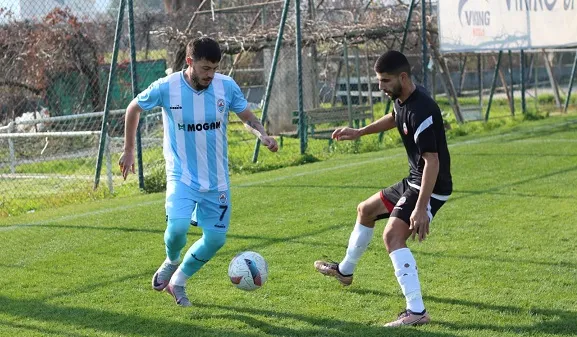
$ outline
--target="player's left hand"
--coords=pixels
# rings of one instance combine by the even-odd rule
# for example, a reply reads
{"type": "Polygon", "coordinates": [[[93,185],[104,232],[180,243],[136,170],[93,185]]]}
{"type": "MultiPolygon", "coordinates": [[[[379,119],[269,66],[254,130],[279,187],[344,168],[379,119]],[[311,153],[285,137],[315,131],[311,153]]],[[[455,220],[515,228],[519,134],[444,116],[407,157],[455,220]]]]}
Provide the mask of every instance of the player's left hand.
{"type": "Polygon", "coordinates": [[[118,162],[120,170],[125,181],[130,172],[135,173],[135,162],[134,155],[133,151],[124,151],[120,157],[118,162]]]}
{"type": "Polygon", "coordinates": [[[410,223],[409,230],[412,231],[411,237],[414,240],[417,233],[420,242],[424,240],[429,233],[429,226],[430,220],[427,214],[426,210],[414,209],[410,217],[410,223]]]}
{"type": "Polygon", "coordinates": [[[278,146],[277,142],[273,137],[267,136],[262,136],[260,140],[261,140],[261,143],[265,146],[272,152],[277,152],[278,150],[278,146]]]}

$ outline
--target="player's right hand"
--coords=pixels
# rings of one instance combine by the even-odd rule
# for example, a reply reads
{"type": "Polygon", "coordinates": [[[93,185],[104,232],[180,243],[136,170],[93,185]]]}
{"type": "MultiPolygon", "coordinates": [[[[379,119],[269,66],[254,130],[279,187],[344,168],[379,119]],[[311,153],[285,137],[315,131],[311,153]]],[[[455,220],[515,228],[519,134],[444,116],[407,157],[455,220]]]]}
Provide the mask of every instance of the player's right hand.
{"type": "Polygon", "coordinates": [[[347,127],[343,127],[345,128],[340,128],[335,130],[332,134],[332,139],[339,140],[354,140],[359,138],[360,136],[360,130],[347,127]]]}
{"type": "Polygon", "coordinates": [[[134,162],[135,164],[134,153],[135,152],[130,151],[126,151],[121,154],[118,164],[119,164],[120,170],[125,181],[130,171],[131,172],[135,174],[134,162]]]}

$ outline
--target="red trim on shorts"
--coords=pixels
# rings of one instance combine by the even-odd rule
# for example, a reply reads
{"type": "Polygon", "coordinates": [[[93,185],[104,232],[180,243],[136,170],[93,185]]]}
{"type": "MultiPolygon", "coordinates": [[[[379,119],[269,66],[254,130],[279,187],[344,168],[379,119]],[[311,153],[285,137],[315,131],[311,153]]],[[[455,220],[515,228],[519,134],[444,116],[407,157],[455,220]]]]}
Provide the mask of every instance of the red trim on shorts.
{"type": "Polygon", "coordinates": [[[389,213],[390,214],[391,214],[394,208],[394,204],[392,203],[384,196],[383,191],[380,192],[380,197],[382,201],[387,209],[389,213]]]}

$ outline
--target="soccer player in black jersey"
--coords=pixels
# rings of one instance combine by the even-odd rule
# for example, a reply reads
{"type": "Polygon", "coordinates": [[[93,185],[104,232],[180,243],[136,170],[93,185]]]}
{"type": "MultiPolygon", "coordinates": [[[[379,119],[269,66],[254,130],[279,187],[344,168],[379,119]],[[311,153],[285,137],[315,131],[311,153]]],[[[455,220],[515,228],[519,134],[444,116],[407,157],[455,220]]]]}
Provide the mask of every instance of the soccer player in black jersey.
{"type": "Polygon", "coordinates": [[[396,127],[401,137],[407,153],[410,168],[408,177],[399,182],[376,193],[358,205],[356,223],[351,235],[344,259],[339,263],[323,261],[315,261],[315,269],[323,274],[334,277],[344,285],[352,284],[354,270],[361,256],[366,249],[372,237],[376,220],[388,218],[383,234],[383,240],[392,262],[396,276],[406,300],[406,307],[396,320],[384,325],[391,327],[397,326],[427,324],[430,319],[423,302],[415,259],[406,243],[410,237],[424,240],[429,232],[430,223],[436,213],[449,197],[452,192],[452,180],[450,170],[450,158],[440,109],[423,87],[414,84],[411,78],[411,67],[406,57],[398,51],[388,51],[379,57],[374,67],[379,83],[379,88],[394,101],[394,111],[365,127],[358,129],[346,127],[335,130],[331,138],[338,140],[354,140],[364,135],[382,132],[396,127]]]}

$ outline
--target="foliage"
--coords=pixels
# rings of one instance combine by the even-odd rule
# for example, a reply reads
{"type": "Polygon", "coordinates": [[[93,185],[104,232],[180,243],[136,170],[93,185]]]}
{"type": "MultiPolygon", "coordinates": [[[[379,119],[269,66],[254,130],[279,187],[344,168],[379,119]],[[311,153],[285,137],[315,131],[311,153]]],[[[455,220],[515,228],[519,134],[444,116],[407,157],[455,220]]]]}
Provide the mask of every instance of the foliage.
{"type": "MultiPolygon", "coordinates": [[[[100,107],[101,99],[101,93],[99,89],[97,68],[98,64],[97,47],[89,32],[97,30],[99,25],[95,23],[82,22],[68,10],[55,8],[40,21],[17,21],[0,26],[0,45],[5,56],[0,59],[0,67],[7,70],[0,75],[0,86],[11,88],[28,88],[28,96],[31,94],[42,101],[46,97],[54,77],[72,70],[80,70],[91,85],[92,89],[88,91],[89,100],[96,111],[100,107]]],[[[17,104],[14,108],[17,116],[23,113],[26,107],[26,103],[21,103],[22,107],[17,104]]],[[[9,100],[10,92],[6,90],[0,90],[0,98],[9,100]]],[[[0,120],[7,117],[0,116],[0,120]]],[[[25,97],[23,101],[31,98],[25,97]]]]}
{"type": "Polygon", "coordinates": [[[152,193],[164,191],[166,188],[166,173],[165,166],[163,161],[155,161],[148,165],[144,179],[144,191],[148,193],[152,193]]]}

